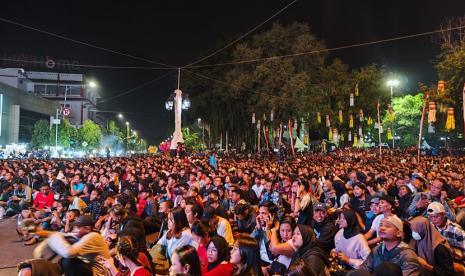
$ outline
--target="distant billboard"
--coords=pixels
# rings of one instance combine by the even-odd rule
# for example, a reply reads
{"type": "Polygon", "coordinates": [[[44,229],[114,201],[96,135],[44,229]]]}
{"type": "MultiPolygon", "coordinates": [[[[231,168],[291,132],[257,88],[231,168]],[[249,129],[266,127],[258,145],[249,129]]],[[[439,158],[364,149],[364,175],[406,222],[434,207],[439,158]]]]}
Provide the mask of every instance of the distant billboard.
{"type": "Polygon", "coordinates": [[[4,53],[2,58],[0,61],[1,67],[10,68],[39,68],[51,70],[79,70],[79,61],[73,60],[57,59],[51,56],[46,55],[42,56],[37,56],[26,54],[8,54],[4,53]]]}

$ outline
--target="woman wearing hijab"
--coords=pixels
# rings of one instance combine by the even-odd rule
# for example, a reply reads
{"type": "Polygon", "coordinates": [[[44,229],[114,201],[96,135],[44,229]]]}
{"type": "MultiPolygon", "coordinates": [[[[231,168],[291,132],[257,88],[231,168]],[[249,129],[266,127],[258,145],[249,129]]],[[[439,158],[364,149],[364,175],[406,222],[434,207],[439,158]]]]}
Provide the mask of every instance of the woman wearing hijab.
{"type": "Polygon", "coordinates": [[[364,261],[370,253],[370,249],[367,242],[364,237],[355,213],[353,210],[344,210],[340,213],[338,222],[340,229],[336,234],[334,239],[335,241],[335,249],[331,253],[332,256],[342,262],[350,268],[357,269],[364,261]]]}
{"type": "Polygon", "coordinates": [[[450,247],[444,238],[430,223],[425,217],[415,217],[410,222],[412,233],[412,238],[417,241],[416,247],[420,263],[424,269],[426,275],[453,275],[454,273],[453,258],[451,254],[450,247]]]}
{"type": "Polygon", "coordinates": [[[314,232],[310,226],[300,224],[295,228],[292,240],[292,245],[295,251],[290,267],[299,260],[302,260],[306,263],[311,264],[311,268],[313,272],[316,276],[320,276],[327,275],[328,270],[327,269],[330,265],[329,258],[327,254],[318,245],[316,241],[314,232]]]}
{"type": "Polygon", "coordinates": [[[231,275],[233,268],[233,264],[229,263],[230,255],[229,251],[228,244],[225,239],[221,236],[213,236],[210,240],[207,245],[207,253],[208,265],[207,272],[202,275],[207,276],[227,276],[231,275]]]}

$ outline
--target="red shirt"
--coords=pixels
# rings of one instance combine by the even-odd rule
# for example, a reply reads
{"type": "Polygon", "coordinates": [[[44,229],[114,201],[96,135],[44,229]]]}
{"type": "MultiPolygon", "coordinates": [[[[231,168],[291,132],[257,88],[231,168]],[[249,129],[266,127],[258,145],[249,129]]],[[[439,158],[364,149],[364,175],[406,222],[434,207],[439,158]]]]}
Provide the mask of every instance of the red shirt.
{"type": "Polygon", "coordinates": [[[202,275],[203,275],[207,272],[208,266],[208,261],[206,249],[204,245],[200,243],[197,249],[197,252],[200,260],[201,268],[202,275]]]}
{"type": "Polygon", "coordinates": [[[137,215],[140,216],[141,216],[145,208],[146,202],[147,204],[147,200],[140,198],[138,203],[137,206],[137,215]]]}
{"type": "Polygon", "coordinates": [[[130,276],[151,276],[150,272],[148,271],[143,267],[139,267],[134,270],[134,271],[130,273],[130,276]]]}
{"type": "Polygon", "coordinates": [[[36,196],[34,200],[34,207],[38,209],[52,208],[54,201],[54,194],[51,192],[46,196],[41,193],[43,192],[39,192],[36,196]]]}
{"type": "Polygon", "coordinates": [[[211,270],[202,275],[205,276],[226,276],[231,275],[231,274],[233,270],[233,265],[230,263],[223,263],[225,264],[220,264],[211,270]]]}

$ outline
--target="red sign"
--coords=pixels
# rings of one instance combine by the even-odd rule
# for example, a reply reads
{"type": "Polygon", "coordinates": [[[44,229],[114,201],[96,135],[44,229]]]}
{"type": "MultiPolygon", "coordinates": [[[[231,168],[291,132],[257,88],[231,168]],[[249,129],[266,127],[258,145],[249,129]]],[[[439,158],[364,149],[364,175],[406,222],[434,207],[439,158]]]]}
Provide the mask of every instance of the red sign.
{"type": "Polygon", "coordinates": [[[63,111],[63,115],[67,117],[70,115],[70,109],[68,108],[64,108],[63,111]]]}

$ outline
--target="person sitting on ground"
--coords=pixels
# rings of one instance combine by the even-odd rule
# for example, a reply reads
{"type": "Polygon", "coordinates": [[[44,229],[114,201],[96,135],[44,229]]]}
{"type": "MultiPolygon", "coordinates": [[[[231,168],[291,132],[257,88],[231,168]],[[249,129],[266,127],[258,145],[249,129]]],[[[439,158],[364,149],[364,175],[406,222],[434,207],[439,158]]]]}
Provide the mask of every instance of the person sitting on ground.
{"type": "Polygon", "coordinates": [[[230,251],[228,245],[226,241],[223,237],[217,235],[210,238],[210,240],[207,245],[207,251],[208,265],[207,272],[202,275],[207,276],[222,276],[231,275],[233,269],[233,265],[229,262],[230,258],[230,251]]]}
{"type": "Polygon", "coordinates": [[[397,216],[388,216],[381,221],[379,232],[382,242],[375,246],[364,262],[360,265],[359,269],[372,273],[383,263],[387,262],[399,265],[401,267],[403,275],[406,276],[411,275],[416,276],[420,275],[420,267],[417,256],[414,250],[402,241],[403,235],[403,223],[397,216]]]}
{"type": "Polygon", "coordinates": [[[462,227],[455,223],[450,221],[446,216],[444,206],[438,202],[433,202],[428,205],[427,210],[428,215],[429,219],[434,226],[439,232],[447,241],[451,245],[453,249],[454,258],[460,260],[464,260],[465,256],[465,232],[462,227]]]}
{"type": "Polygon", "coordinates": [[[450,247],[446,240],[440,234],[430,223],[425,217],[414,217],[410,222],[412,233],[412,238],[417,241],[416,245],[419,258],[419,261],[426,273],[430,273],[432,275],[451,275],[454,273],[453,258],[450,251],[450,247]]]}
{"type": "Polygon", "coordinates": [[[231,252],[230,262],[234,267],[233,271],[231,275],[234,276],[252,275],[261,276],[263,275],[262,271],[260,267],[260,261],[259,246],[256,240],[249,236],[241,235],[236,241],[231,252]]]}
{"type": "Polygon", "coordinates": [[[196,250],[193,246],[188,245],[184,245],[183,247],[177,248],[172,256],[171,260],[170,275],[185,275],[194,276],[201,275],[201,268],[199,259],[196,250]]]}
{"type": "Polygon", "coordinates": [[[354,211],[350,210],[342,210],[339,216],[338,222],[341,229],[336,234],[334,238],[335,244],[335,249],[331,253],[332,257],[337,259],[346,265],[348,269],[354,268],[357,269],[370,254],[370,249],[362,233],[362,230],[359,224],[354,211]]]}
{"type": "Polygon", "coordinates": [[[368,245],[373,246],[382,241],[378,234],[379,227],[381,220],[388,216],[395,216],[394,211],[396,204],[395,200],[389,195],[385,195],[380,198],[378,206],[380,214],[376,216],[369,231],[364,234],[365,238],[368,242],[368,245]]]}
{"type": "Polygon", "coordinates": [[[334,237],[338,231],[335,225],[333,220],[328,217],[327,206],[323,203],[317,203],[314,208],[314,214],[312,226],[315,233],[316,239],[321,248],[328,254],[335,248],[334,237]]]}
{"type": "MultiPolygon", "coordinates": [[[[198,245],[197,249],[197,253],[200,259],[201,265],[202,274],[207,273],[208,264],[207,251],[206,246],[209,242],[210,239],[211,229],[210,225],[206,222],[202,221],[197,221],[192,224],[191,229],[191,234],[194,240],[198,245]]],[[[217,233],[211,233],[216,234],[217,233]]]]}
{"type": "Polygon", "coordinates": [[[292,243],[292,239],[293,233],[296,227],[295,219],[287,215],[282,218],[271,230],[271,237],[269,247],[269,251],[273,254],[274,258],[268,271],[270,275],[278,274],[282,275],[286,272],[292,260],[292,258],[295,252],[292,243]]]}
{"type": "Polygon", "coordinates": [[[303,260],[304,262],[312,265],[312,269],[316,276],[320,276],[327,275],[328,271],[327,267],[328,268],[330,264],[328,255],[319,247],[315,239],[314,232],[310,226],[299,224],[295,229],[292,239],[292,243],[295,253],[292,259],[290,267],[299,260],[303,260]]]}
{"type": "Polygon", "coordinates": [[[230,224],[229,221],[222,217],[215,214],[215,210],[211,207],[207,205],[204,209],[202,220],[208,223],[211,227],[213,232],[225,238],[228,243],[229,246],[232,247],[234,243],[234,239],[232,229],[230,224]]]}

